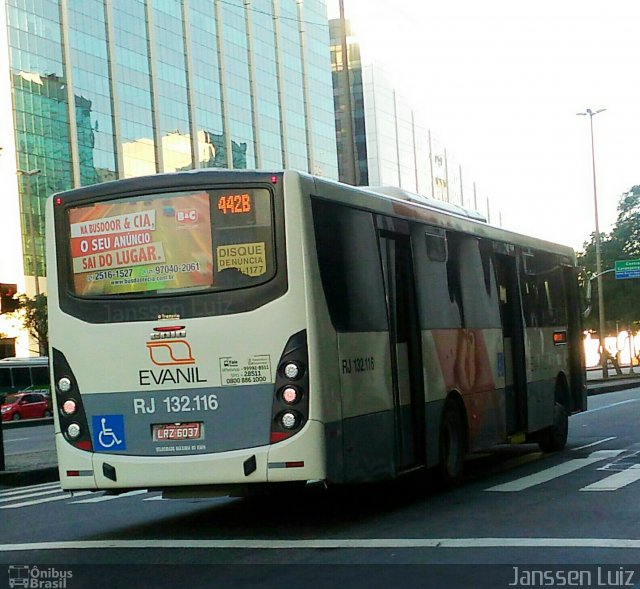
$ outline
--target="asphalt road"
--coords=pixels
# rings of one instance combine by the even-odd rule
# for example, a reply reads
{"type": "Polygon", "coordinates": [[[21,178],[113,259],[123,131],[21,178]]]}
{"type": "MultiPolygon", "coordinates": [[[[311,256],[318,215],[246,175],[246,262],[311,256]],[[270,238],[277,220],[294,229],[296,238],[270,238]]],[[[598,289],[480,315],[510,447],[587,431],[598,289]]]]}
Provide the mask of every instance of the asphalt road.
{"type": "Polygon", "coordinates": [[[52,423],[45,425],[41,425],[8,429],[3,429],[3,436],[5,451],[5,456],[14,455],[27,451],[32,452],[48,451],[52,448],[54,435],[54,425],[52,423]]]}
{"type": "Polygon", "coordinates": [[[465,484],[452,491],[444,491],[418,478],[387,484],[328,491],[316,486],[297,496],[281,496],[259,500],[232,499],[162,500],[158,493],[137,492],[122,496],[63,494],[56,482],[31,488],[0,488],[0,564],[0,581],[19,574],[16,565],[37,565],[39,571],[71,572],[65,587],[266,587],[301,585],[305,587],[421,587],[640,586],[640,388],[590,397],[590,410],[571,419],[568,447],[561,453],[541,454],[535,446],[504,447],[469,460],[465,484]]]}

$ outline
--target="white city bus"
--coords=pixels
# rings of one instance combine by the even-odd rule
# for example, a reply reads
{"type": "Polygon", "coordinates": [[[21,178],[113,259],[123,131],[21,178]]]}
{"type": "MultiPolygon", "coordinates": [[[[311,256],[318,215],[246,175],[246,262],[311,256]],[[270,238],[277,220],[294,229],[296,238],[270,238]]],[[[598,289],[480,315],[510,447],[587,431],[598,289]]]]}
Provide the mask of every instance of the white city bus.
{"type": "Polygon", "coordinates": [[[475,212],[397,191],[356,188],[295,172],[200,170],[104,183],[53,195],[47,207],[50,353],[55,404],[55,431],[61,483],[64,489],[162,489],[167,496],[206,493],[239,493],[283,482],[325,481],[329,484],[377,481],[432,467],[450,484],[460,479],[466,454],[502,443],[538,442],[543,450],[559,450],[566,444],[569,415],[587,408],[577,276],[573,250],[492,227],[475,212]]]}

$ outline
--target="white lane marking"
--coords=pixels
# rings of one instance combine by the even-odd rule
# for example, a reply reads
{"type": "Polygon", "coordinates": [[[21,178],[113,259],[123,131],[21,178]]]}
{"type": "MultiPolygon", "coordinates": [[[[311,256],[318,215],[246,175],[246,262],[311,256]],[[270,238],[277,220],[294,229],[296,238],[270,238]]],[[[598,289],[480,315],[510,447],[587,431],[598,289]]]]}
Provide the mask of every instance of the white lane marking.
{"type": "Polygon", "coordinates": [[[601,450],[591,453],[588,458],[574,459],[568,461],[525,477],[486,489],[486,491],[513,492],[520,491],[551,480],[572,472],[599,461],[614,457],[625,451],[623,450],[601,450]]]}
{"type": "Polygon", "coordinates": [[[396,548],[497,548],[520,547],[575,548],[622,548],[640,549],[640,539],[594,538],[440,538],[426,539],[418,538],[374,539],[321,539],[295,540],[255,540],[239,539],[203,540],[199,539],[185,540],[113,540],[91,541],[70,541],[10,544],[0,545],[0,552],[15,552],[48,550],[107,549],[111,548],[140,549],[214,549],[253,549],[276,550],[289,549],[334,549],[338,548],[365,549],[396,548]]]}
{"type": "Polygon", "coordinates": [[[15,442],[28,440],[31,438],[24,437],[24,438],[6,439],[4,441],[5,444],[15,442]]]}
{"type": "Polygon", "coordinates": [[[0,497],[20,495],[29,493],[35,491],[45,489],[51,489],[56,488],[62,490],[58,482],[53,482],[51,483],[45,483],[31,486],[23,487],[6,491],[0,491],[0,497]]]}
{"type": "Polygon", "coordinates": [[[76,501],[71,501],[70,504],[97,503],[102,502],[133,496],[144,494],[148,492],[146,489],[144,490],[136,490],[116,495],[104,495],[87,499],[76,501]]]}
{"type": "Polygon", "coordinates": [[[577,451],[588,448],[616,439],[616,437],[612,436],[583,446],[575,448],[572,448],[572,451],[577,451]]]}
{"type": "Polygon", "coordinates": [[[164,500],[164,497],[162,495],[159,495],[155,496],[143,499],[143,501],[159,501],[164,500]]]}
{"type": "Polygon", "coordinates": [[[46,495],[50,495],[58,493],[62,493],[62,488],[56,489],[42,490],[38,491],[29,493],[24,493],[19,495],[15,495],[10,497],[4,497],[0,498],[0,503],[5,503],[13,501],[28,499],[37,497],[41,497],[46,495]]]}
{"type": "Polygon", "coordinates": [[[640,401],[640,399],[631,399],[627,400],[591,409],[589,409],[580,413],[575,414],[573,417],[575,417],[603,410],[622,405],[636,402],[640,401]]]}
{"type": "Polygon", "coordinates": [[[25,507],[45,503],[56,501],[64,500],[68,500],[72,498],[86,495],[93,493],[90,491],[86,491],[82,492],[78,492],[74,493],[73,497],[66,493],[58,496],[45,498],[37,500],[23,502],[15,504],[0,506],[0,509],[11,509],[25,507]]]}
{"type": "Polygon", "coordinates": [[[623,471],[613,474],[606,478],[594,483],[580,489],[580,491],[614,491],[626,486],[640,479],[640,464],[635,464],[623,471]]]}

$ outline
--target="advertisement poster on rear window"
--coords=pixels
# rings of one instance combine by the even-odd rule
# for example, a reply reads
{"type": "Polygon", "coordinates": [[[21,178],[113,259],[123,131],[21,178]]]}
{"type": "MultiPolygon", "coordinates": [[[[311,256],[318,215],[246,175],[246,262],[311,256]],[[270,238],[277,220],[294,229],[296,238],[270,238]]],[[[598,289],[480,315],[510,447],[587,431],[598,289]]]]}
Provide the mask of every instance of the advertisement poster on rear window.
{"type": "Polygon", "coordinates": [[[70,243],[73,279],[76,295],[89,296],[175,289],[189,289],[211,286],[213,279],[213,270],[209,197],[205,192],[184,195],[158,196],[104,202],[69,210],[70,243]]]}

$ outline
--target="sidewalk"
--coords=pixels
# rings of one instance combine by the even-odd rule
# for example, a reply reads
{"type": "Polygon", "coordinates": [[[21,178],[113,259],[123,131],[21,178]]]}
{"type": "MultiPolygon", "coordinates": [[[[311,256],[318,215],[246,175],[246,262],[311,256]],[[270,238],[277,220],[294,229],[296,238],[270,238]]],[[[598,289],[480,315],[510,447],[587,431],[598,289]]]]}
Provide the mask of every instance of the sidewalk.
{"type": "MultiPolygon", "coordinates": [[[[35,452],[27,451],[6,456],[5,463],[5,470],[0,472],[0,486],[24,486],[56,481],[58,480],[57,462],[54,444],[52,439],[51,448],[45,451],[35,452]]],[[[590,369],[588,381],[588,395],[591,396],[623,390],[640,386],[640,369],[637,375],[624,374],[620,376],[611,376],[607,379],[598,378],[590,369]]],[[[14,428],[12,425],[3,424],[3,428],[14,428]]]]}
{"type": "Polygon", "coordinates": [[[52,441],[52,448],[43,452],[31,452],[27,451],[16,454],[5,456],[5,470],[0,472],[0,485],[13,486],[25,486],[56,481],[59,479],[58,473],[56,452],[52,441]]]}
{"type": "Polygon", "coordinates": [[[635,373],[630,375],[628,366],[624,366],[622,369],[623,374],[617,375],[613,369],[609,369],[609,377],[606,379],[602,378],[602,368],[592,368],[587,370],[587,383],[589,396],[618,391],[636,387],[640,387],[640,367],[634,367],[635,373]]]}

